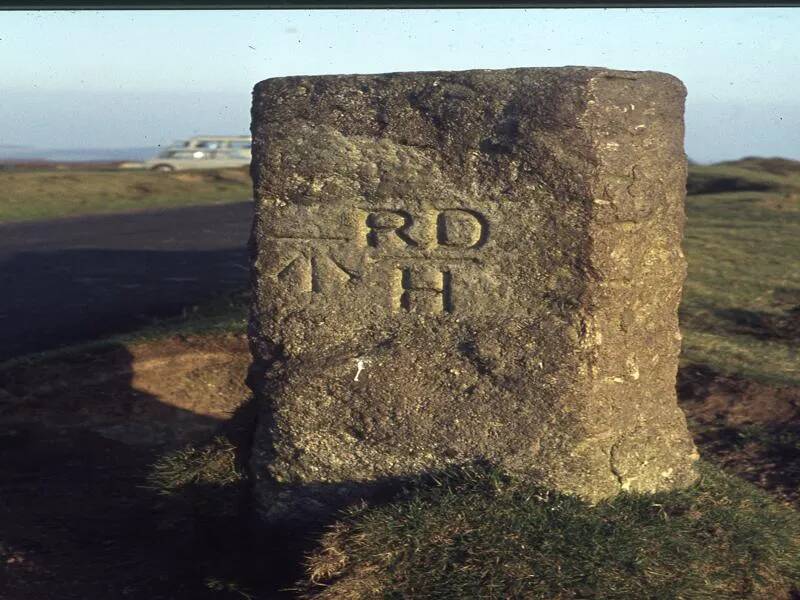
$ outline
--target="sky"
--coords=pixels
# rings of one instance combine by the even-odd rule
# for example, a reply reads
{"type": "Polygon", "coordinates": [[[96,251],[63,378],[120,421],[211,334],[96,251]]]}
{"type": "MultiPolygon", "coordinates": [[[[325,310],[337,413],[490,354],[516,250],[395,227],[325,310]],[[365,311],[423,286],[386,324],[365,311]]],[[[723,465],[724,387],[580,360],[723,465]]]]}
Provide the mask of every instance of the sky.
{"type": "Polygon", "coordinates": [[[77,11],[0,13],[0,147],[14,145],[47,148],[110,148],[156,146],[196,134],[245,134],[249,129],[250,94],[254,83],[273,76],[579,65],[668,72],[682,79],[688,88],[686,147],[689,157],[701,163],[756,156],[800,157],[800,8],[691,8],[687,9],[579,9],[231,11],[77,11]]]}

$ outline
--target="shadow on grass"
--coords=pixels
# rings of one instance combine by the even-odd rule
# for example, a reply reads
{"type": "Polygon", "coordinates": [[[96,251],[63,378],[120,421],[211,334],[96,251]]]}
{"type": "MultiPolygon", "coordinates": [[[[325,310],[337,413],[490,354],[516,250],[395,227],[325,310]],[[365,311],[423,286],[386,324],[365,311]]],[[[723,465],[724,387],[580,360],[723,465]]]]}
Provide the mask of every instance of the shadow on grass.
{"type": "MultiPolygon", "coordinates": [[[[75,357],[63,358],[56,368],[52,362],[0,369],[0,543],[0,559],[5,571],[0,579],[0,597],[16,600],[62,600],[96,598],[140,598],[174,600],[226,597],[208,586],[205,560],[217,549],[224,551],[223,538],[215,535],[225,520],[209,521],[207,529],[191,528],[165,520],[162,497],[147,486],[152,464],[166,452],[207,438],[224,425],[221,420],[174,406],[133,386],[132,354],[122,345],[75,357]]],[[[228,425],[232,437],[249,417],[244,409],[228,425]]]]}
{"type": "Polygon", "coordinates": [[[790,341],[791,342],[800,341],[800,305],[785,310],[779,314],[743,309],[719,309],[715,311],[716,315],[728,323],[727,329],[732,333],[749,335],[762,340],[790,341]]]}
{"type": "Polygon", "coordinates": [[[286,512],[269,522],[264,521],[255,504],[251,478],[245,476],[254,415],[251,401],[224,430],[228,432],[201,445],[183,449],[165,456],[156,464],[149,481],[152,488],[160,491],[163,500],[160,504],[161,520],[171,528],[187,531],[197,547],[203,549],[197,560],[200,570],[205,574],[206,587],[238,597],[257,599],[297,598],[297,583],[306,577],[307,558],[319,545],[320,539],[343,515],[367,502],[376,507],[387,505],[424,482],[432,482],[449,475],[445,471],[430,473],[411,478],[386,478],[368,483],[349,481],[332,484],[281,486],[283,497],[291,496],[298,513],[286,512]],[[233,464],[240,477],[229,478],[233,464]],[[314,510],[302,511],[312,505],[314,510]]]}
{"type": "Polygon", "coordinates": [[[220,598],[276,599],[294,597],[286,590],[302,573],[303,556],[313,547],[314,535],[293,529],[264,527],[257,520],[252,502],[251,481],[247,476],[249,453],[255,421],[254,404],[251,398],[239,408],[230,420],[218,428],[214,436],[201,442],[164,454],[151,466],[146,485],[157,495],[156,505],[159,528],[190,543],[192,560],[195,567],[195,581],[202,583],[209,597],[220,598]]]}
{"type": "Polygon", "coordinates": [[[237,247],[207,251],[173,251],[97,249],[71,249],[48,252],[22,252],[0,263],[0,288],[5,291],[0,297],[0,360],[110,335],[135,331],[151,323],[153,319],[178,316],[187,309],[221,294],[247,287],[246,249],[237,247]]]}
{"type": "Polygon", "coordinates": [[[739,176],[709,175],[702,173],[691,173],[687,182],[687,193],[692,195],[705,194],[715,194],[727,192],[744,191],[768,191],[779,189],[779,187],[768,182],[754,181],[746,177],[739,176]]]}

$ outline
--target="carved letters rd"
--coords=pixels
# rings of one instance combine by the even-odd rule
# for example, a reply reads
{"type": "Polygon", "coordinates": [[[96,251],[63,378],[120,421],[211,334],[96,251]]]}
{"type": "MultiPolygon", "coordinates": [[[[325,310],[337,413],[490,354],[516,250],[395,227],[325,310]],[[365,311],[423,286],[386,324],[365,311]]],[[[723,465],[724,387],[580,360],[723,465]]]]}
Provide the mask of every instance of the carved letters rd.
{"type": "Polygon", "coordinates": [[[451,264],[461,261],[477,261],[476,253],[489,239],[489,227],[486,218],[477,211],[460,208],[446,208],[415,215],[400,209],[359,209],[351,220],[353,227],[349,234],[305,235],[290,230],[270,237],[278,243],[288,243],[290,248],[281,249],[282,265],[274,277],[282,284],[297,292],[321,293],[334,292],[339,286],[359,281],[364,274],[331,256],[331,249],[345,244],[367,252],[367,264],[390,260],[394,262],[392,281],[387,281],[397,292],[393,308],[426,312],[453,312],[451,264]]]}

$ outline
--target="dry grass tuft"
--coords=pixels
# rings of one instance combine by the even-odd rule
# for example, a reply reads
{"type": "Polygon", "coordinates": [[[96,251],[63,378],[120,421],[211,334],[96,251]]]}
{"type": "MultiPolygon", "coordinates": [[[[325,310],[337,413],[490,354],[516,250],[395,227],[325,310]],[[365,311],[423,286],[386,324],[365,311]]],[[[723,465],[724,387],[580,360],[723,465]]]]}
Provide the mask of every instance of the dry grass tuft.
{"type": "Polygon", "coordinates": [[[171,496],[191,485],[206,485],[222,487],[238,484],[243,478],[236,465],[236,449],[227,438],[217,436],[207,444],[199,447],[191,445],[164,456],[153,466],[148,478],[149,488],[162,495],[171,496]]]}

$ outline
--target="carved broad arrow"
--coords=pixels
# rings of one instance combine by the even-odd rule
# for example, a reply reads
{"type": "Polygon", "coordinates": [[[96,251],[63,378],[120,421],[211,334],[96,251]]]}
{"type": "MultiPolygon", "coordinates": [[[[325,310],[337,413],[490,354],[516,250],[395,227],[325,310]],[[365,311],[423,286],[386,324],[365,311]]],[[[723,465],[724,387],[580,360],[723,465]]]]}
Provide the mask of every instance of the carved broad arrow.
{"type": "Polygon", "coordinates": [[[282,283],[298,291],[320,293],[329,291],[360,277],[358,273],[345,267],[329,255],[316,252],[308,256],[298,251],[276,275],[277,279],[282,283]]]}

